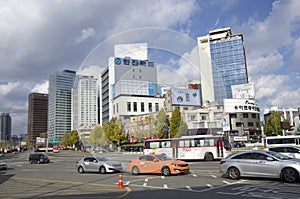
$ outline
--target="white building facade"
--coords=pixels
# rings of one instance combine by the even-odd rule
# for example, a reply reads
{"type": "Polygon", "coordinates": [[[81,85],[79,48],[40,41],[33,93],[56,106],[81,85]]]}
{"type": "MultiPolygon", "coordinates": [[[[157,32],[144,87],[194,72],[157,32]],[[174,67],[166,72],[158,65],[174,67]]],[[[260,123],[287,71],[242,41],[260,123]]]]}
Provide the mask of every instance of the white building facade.
{"type": "Polygon", "coordinates": [[[90,130],[94,128],[98,123],[98,80],[92,76],[78,76],[75,82],[74,86],[72,90],[72,127],[71,125],[72,130],[77,130],[78,134],[82,141],[85,137],[89,137],[90,130]]]}
{"type": "Polygon", "coordinates": [[[157,97],[157,69],[153,62],[148,60],[147,49],[147,44],[143,43],[139,44],[133,44],[115,45],[115,53],[114,57],[110,57],[109,60],[108,67],[101,73],[101,92],[100,99],[101,103],[100,122],[102,124],[109,122],[112,117],[121,117],[123,122],[124,120],[130,121],[130,116],[135,116],[139,114],[143,114],[155,112],[163,107],[163,99],[157,97]]]}

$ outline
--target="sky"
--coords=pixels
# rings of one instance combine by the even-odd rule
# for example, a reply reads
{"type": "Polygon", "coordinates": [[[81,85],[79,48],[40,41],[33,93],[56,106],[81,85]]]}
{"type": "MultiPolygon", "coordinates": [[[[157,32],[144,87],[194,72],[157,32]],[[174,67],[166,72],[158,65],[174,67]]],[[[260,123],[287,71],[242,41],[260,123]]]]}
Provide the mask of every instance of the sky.
{"type": "Polygon", "coordinates": [[[79,74],[92,75],[99,78],[102,70],[108,65],[108,58],[114,55],[114,45],[118,44],[139,43],[147,43],[149,50],[149,60],[154,61],[158,68],[158,79],[161,84],[171,86],[182,86],[190,80],[199,79],[200,75],[197,65],[197,37],[206,35],[212,30],[221,28],[230,27],[233,34],[243,34],[244,40],[249,81],[254,84],[256,97],[261,110],[275,106],[279,108],[300,108],[300,4],[300,0],[284,0],[280,1],[264,0],[156,0],[149,1],[145,0],[47,0],[0,0],[0,112],[9,112],[12,118],[12,134],[22,134],[27,133],[27,123],[28,95],[32,92],[48,93],[48,80],[51,73],[68,69],[75,71],[79,74]]]}

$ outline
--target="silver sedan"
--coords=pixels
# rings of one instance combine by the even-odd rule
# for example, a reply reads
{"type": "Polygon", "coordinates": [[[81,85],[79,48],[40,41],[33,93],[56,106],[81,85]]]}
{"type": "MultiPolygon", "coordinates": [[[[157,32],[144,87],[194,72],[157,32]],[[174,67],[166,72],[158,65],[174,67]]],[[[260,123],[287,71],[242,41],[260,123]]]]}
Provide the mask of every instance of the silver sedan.
{"type": "Polygon", "coordinates": [[[120,162],[112,161],[109,159],[105,157],[96,157],[90,156],[82,159],[77,162],[77,170],[79,173],[90,172],[98,172],[102,174],[122,171],[122,165],[120,162]]]}
{"type": "Polygon", "coordinates": [[[289,157],[279,153],[268,151],[247,151],[234,154],[229,157],[225,158],[220,161],[220,172],[227,177],[234,179],[238,179],[243,176],[246,177],[258,177],[273,178],[282,179],[287,182],[298,182],[300,173],[300,160],[289,157]]]}

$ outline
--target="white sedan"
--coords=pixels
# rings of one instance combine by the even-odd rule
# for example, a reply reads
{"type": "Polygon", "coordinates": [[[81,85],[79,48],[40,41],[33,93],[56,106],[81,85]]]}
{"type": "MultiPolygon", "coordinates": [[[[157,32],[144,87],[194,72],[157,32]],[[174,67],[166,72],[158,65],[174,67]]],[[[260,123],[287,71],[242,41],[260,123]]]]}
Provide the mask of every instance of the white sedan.
{"type": "Polygon", "coordinates": [[[241,177],[256,177],[273,178],[282,179],[287,182],[298,182],[300,174],[300,160],[289,157],[279,153],[268,151],[244,151],[223,159],[220,162],[220,172],[226,176],[232,179],[238,179],[241,177]]]}
{"type": "Polygon", "coordinates": [[[79,173],[90,172],[98,172],[102,174],[122,171],[122,165],[120,162],[112,161],[109,159],[105,157],[97,157],[89,156],[87,157],[86,157],[77,162],[77,170],[79,173]]]}

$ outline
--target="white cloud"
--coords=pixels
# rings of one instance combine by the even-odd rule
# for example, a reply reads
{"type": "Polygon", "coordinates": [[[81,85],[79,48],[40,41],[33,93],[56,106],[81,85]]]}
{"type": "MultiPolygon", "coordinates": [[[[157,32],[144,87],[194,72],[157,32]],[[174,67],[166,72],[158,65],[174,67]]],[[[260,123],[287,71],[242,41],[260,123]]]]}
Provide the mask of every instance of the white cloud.
{"type": "Polygon", "coordinates": [[[276,72],[282,68],[284,64],[283,60],[283,56],[279,53],[277,52],[273,52],[275,53],[271,53],[256,57],[255,56],[253,57],[250,55],[247,59],[249,64],[248,65],[248,71],[251,81],[256,81],[256,79],[261,77],[262,75],[269,74],[273,72],[276,72]]]}
{"type": "Polygon", "coordinates": [[[179,61],[180,67],[180,68],[176,71],[187,79],[192,80],[198,80],[200,79],[199,62],[198,50],[198,46],[196,46],[191,50],[193,51],[184,53],[179,61]]]}
{"type": "Polygon", "coordinates": [[[4,83],[0,84],[0,96],[4,96],[3,97],[9,93],[13,90],[20,85],[20,82],[6,82],[8,83],[4,83]]]}
{"type": "Polygon", "coordinates": [[[300,37],[298,37],[295,42],[294,44],[294,48],[293,48],[294,50],[291,58],[292,62],[292,67],[295,68],[299,70],[300,66],[299,68],[300,64],[300,37]]]}
{"type": "Polygon", "coordinates": [[[300,46],[298,43],[297,37],[294,31],[300,29],[300,13],[297,11],[300,7],[300,1],[291,0],[293,1],[274,1],[273,4],[272,9],[267,17],[260,21],[255,16],[241,25],[239,23],[234,29],[239,32],[243,33],[245,42],[248,66],[248,73],[250,81],[255,83],[256,93],[256,97],[265,107],[260,108],[266,108],[271,105],[275,105],[279,107],[290,104],[290,105],[299,106],[297,99],[289,96],[298,95],[294,85],[299,83],[295,75],[299,72],[299,67],[290,68],[291,64],[289,61],[290,52],[294,52],[294,63],[299,62],[298,57],[300,46]],[[297,103],[290,103],[293,101],[297,103]]]}
{"type": "Polygon", "coordinates": [[[48,94],[48,90],[49,82],[47,79],[46,81],[40,84],[38,84],[34,85],[34,88],[30,91],[32,92],[41,93],[48,94]]]}
{"type": "Polygon", "coordinates": [[[82,42],[86,40],[91,37],[95,36],[96,32],[93,28],[84,28],[86,29],[82,29],[80,33],[80,35],[76,40],[76,42],[77,44],[82,42]]]}

